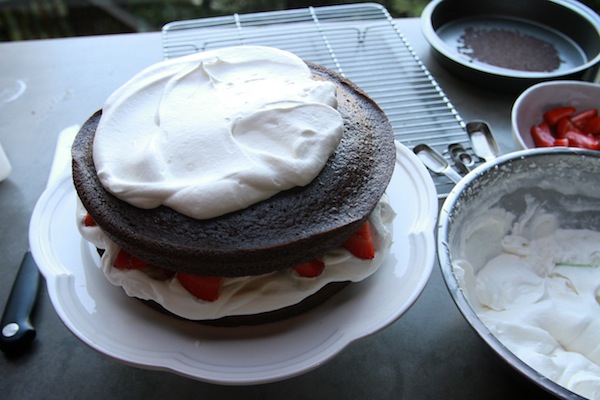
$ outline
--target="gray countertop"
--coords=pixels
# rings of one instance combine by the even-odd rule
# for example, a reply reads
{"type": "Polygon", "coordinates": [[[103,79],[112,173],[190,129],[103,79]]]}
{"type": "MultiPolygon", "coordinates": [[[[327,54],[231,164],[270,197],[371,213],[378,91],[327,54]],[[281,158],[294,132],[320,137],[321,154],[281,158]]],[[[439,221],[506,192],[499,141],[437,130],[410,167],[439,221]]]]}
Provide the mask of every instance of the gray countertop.
{"type": "MultiPolygon", "coordinates": [[[[0,355],[0,397],[8,399],[109,399],[130,398],[157,399],[197,398],[242,399],[326,399],[330,398],[411,399],[508,399],[540,397],[542,393],[505,366],[470,328],[452,301],[436,262],[431,278],[421,296],[405,315],[383,331],[353,343],[333,359],[316,369],[301,376],[274,383],[252,386],[221,386],[197,381],[166,372],[146,370],[121,364],[91,349],[81,342],[61,323],[52,306],[45,287],[42,288],[34,320],[38,335],[29,351],[15,358],[0,355]]],[[[0,48],[0,140],[14,168],[9,178],[0,184],[0,253],[3,257],[0,267],[0,311],[4,307],[21,259],[28,246],[28,225],[35,204],[45,187],[58,134],[64,127],[83,123],[113,91],[135,73],[162,58],[160,33],[148,33],[37,41],[1,43],[0,48]],[[10,101],[13,93],[24,88],[23,94],[10,101]]],[[[497,138],[502,154],[513,150],[510,128],[510,110],[516,95],[490,91],[463,81],[451,75],[431,58],[428,45],[422,36],[419,19],[401,19],[396,23],[465,121],[482,118],[489,123],[497,138]]]]}

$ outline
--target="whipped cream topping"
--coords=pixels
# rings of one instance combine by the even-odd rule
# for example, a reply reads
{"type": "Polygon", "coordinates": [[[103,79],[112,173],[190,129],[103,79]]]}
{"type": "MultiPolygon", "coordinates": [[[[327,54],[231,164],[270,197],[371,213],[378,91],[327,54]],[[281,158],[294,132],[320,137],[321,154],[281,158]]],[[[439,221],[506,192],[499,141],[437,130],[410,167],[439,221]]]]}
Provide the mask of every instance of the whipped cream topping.
{"type": "MultiPolygon", "coordinates": [[[[593,399],[600,399],[600,231],[560,229],[556,217],[539,211],[533,205],[523,218],[511,224],[515,219],[511,214],[495,210],[486,217],[475,219],[465,239],[465,243],[486,231],[487,238],[497,242],[498,249],[487,258],[471,258],[455,261],[453,268],[471,304],[481,320],[500,341],[519,358],[545,376],[577,394],[593,399]]],[[[471,243],[480,249],[466,248],[466,252],[481,253],[480,243],[475,240],[471,243]]]]}
{"type": "Polygon", "coordinates": [[[290,53],[273,48],[254,46],[242,46],[209,51],[158,63],[139,73],[110,96],[104,107],[93,145],[93,159],[102,185],[115,196],[134,206],[147,209],[165,205],[182,214],[198,219],[211,218],[244,208],[284,190],[310,183],[319,173],[342,138],[342,118],[337,110],[336,89],[334,83],[312,79],[310,70],[302,60],[290,53]]]}
{"type": "MultiPolygon", "coordinates": [[[[219,298],[213,302],[199,300],[184,289],[175,277],[164,280],[157,280],[139,270],[123,270],[112,267],[119,250],[118,246],[107,237],[98,226],[88,227],[81,223],[77,224],[82,236],[96,247],[105,250],[101,260],[101,267],[106,277],[112,284],[122,287],[129,296],[157,302],[169,311],[181,317],[193,320],[208,320],[235,315],[250,315],[275,310],[298,303],[331,282],[362,281],[377,271],[389,250],[392,240],[391,223],[396,215],[385,194],[369,218],[374,232],[375,257],[370,260],[363,260],[355,257],[344,248],[331,249],[323,258],[325,269],[321,275],[315,278],[306,278],[298,276],[291,268],[263,275],[229,278],[225,277],[219,298]]],[[[79,200],[77,211],[77,221],[83,221],[87,212],[79,200]]]]}

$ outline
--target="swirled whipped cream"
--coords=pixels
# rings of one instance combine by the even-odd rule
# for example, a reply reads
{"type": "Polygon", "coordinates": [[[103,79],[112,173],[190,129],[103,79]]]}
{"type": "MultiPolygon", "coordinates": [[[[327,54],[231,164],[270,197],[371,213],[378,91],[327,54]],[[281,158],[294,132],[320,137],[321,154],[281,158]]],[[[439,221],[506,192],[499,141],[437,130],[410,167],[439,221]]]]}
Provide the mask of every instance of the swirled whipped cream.
{"type": "Polygon", "coordinates": [[[312,79],[310,70],[302,60],[290,53],[273,48],[254,46],[240,46],[209,51],[158,63],[139,73],[110,96],[104,106],[93,144],[93,158],[101,184],[118,198],[136,207],[148,209],[164,205],[192,218],[207,219],[244,208],[284,190],[310,183],[319,173],[342,138],[342,118],[337,110],[336,89],[334,83],[312,79]]]}
{"type": "Polygon", "coordinates": [[[392,241],[392,233],[389,227],[396,215],[385,194],[371,215],[369,220],[374,231],[375,258],[368,260],[359,259],[343,248],[331,249],[323,258],[325,265],[324,273],[315,278],[306,278],[298,276],[292,269],[288,269],[261,275],[229,278],[224,278],[219,297],[215,302],[208,302],[197,299],[184,288],[175,277],[164,280],[158,280],[139,270],[125,270],[112,267],[120,248],[107,237],[98,226],[84,226],[83,221],[87,212],[79,200],[77,211],[78,226],[82,236],[96,247],[105,250],[101,258],[101,267],[108,280],[114,285],[122,287],[129,296],[145,300],[153,300],[175,315],[192,320],[210,320],[232,315],[251,315],[275,310],[296,304],[318,291],[330,282],[357,282],[365,279],[377,271],[387,254],[392,241]]]}
{"type": "Polygon", "coordinates": [[[543,375],[577,394],[593,399],[600,399],[600,231],[560,229],[554,216],[542,213],[531,213],[508,228],[507,221],[513,220],[510,215],[493,212],[487,217],[473,222],[472,229],[465,239],[467,243],[471,235],[480,237],[485,229],[487,238],[500,238],[504,232],[510,232],[498,242],[499,253],[477,266],[465,260],[455,262],[454,269],[471,304],[481,320],[500,341],[519,358],[543,375]]]}

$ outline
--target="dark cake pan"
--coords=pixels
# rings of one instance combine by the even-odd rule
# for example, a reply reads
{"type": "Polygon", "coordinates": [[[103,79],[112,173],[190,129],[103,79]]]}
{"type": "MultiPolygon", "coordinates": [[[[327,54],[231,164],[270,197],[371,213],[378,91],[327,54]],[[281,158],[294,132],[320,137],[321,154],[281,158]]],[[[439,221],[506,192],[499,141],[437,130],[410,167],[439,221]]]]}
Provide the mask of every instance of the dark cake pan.
{"type": "Polygon", "coordinates": [[[493,1],[467,0],[433,0],[425,8],[421,16],[423,33],[430,45],[434,56],[448,70],[466,80],[498,90],[518,92],[538,82],[556,79],[577,79],[591,81],[595,79],[600,61],[600,16],[588,7],[574,0],[515,0],[493,1]]]}

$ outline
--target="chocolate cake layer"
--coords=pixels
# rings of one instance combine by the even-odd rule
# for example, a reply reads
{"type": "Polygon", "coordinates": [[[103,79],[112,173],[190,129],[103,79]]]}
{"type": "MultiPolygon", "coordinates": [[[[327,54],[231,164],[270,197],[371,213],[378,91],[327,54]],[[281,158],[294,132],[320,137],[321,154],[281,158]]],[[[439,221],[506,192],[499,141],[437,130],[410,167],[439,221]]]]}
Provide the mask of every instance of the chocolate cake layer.
{"type": "Polygon", "coordinates": [[[362,91],[350,81],[327,69],[313,64],[309,64],[315,79],[328,79],[337,84],[338,110],[343,118],[344,130],[341,142],[319,175],[308,185],[287,190],[245,209],[207,220],[192,219],[163,206],[148,210],[134,207],[108,193],[102,186],[97,176],[92,157],[92,148],[96,128],[101,116],[100,110],[84,124],[75,140],[72,151],[74,184],[82,203],[96,222],[115,243],[133,255],[163,268],[203,275],[238,276],[261,274],[290,267],[321,256],[328,250],[340,245],[355,232],[368,217],[383,194],[391,178],[395,163],[395,150],[392,127],[382,110],[362,91]]]}

